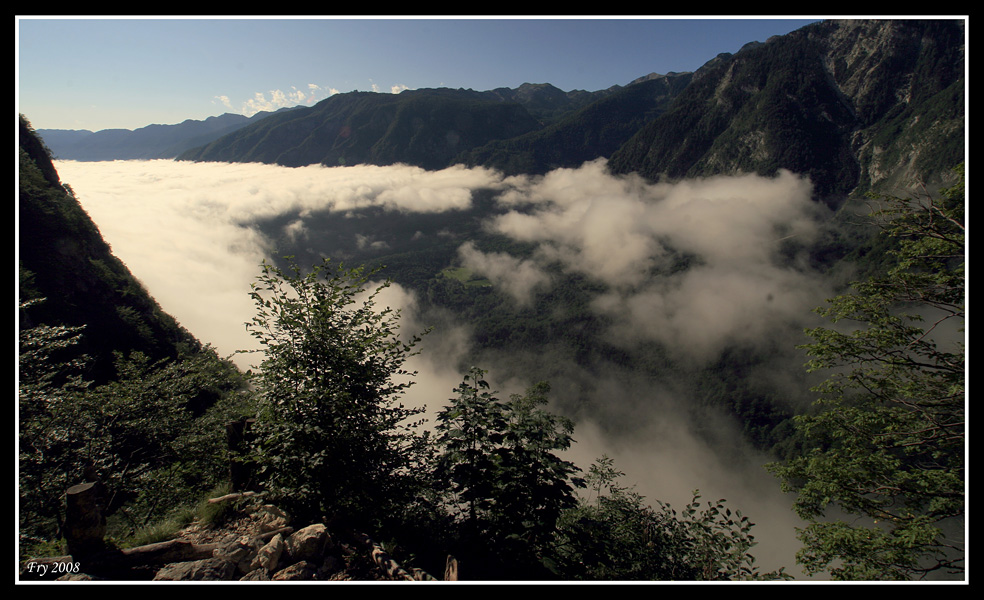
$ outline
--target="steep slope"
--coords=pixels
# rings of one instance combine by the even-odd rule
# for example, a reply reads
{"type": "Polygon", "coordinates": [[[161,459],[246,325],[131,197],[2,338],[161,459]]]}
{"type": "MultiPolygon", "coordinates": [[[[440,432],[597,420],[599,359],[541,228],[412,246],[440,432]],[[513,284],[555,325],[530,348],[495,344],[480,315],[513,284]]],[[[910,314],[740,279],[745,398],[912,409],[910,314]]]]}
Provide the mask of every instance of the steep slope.
{"type": "Polygon", "coordinates": [[[25,118],[20,119],[19,211],[20,300],[45,299],[21,313],[21,327],[39,324],[86,326],[79,350],[92,358],[91,381],[104,382],[113,373],[113,352],[138,350],[153,358],[176,357],[181,351],[201,348],[200,343],[162,310],[120,260],[116,258],[94,224],[67,187],[61,183],[47,149],[25,118]]]}
{"type": "Polygon", "coordinates": [[[637,172],[655,181],[724,173],[749,172],[770,175],[783,168],[812,177],[818,197],[834,201],[848,194],[874,188],[883,189],[917,180],[934,182],[963,159],[963,33],[961,21],[878,21],[830,21],[814,24],[723,59],[703,72],[664,114],[645,127],[611,157],[610,166],[615,173],[637,172]]]}

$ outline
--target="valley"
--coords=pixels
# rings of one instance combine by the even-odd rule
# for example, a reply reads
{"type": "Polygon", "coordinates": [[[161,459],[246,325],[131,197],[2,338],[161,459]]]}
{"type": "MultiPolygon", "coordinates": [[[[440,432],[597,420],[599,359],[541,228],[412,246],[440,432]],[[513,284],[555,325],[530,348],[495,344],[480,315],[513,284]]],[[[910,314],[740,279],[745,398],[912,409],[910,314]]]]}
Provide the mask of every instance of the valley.
{"type": "MultiPolygon", "coordinates": [[[[397,309],[403,343],[424,332],[405,365],[415,376],[400,405],[420,414],[433,435],[463,376],[478,366],[501,398],[520,397],[537,382],[549,382],[549,411],[573,423],[573,444],[562,456],[584,469],[606,455],[647,503],[684,507],[694,490],[737,507],[757,525],[755,556],[764,573],[784,567],[798,579],[796,529],[813,522],[792,511],[794,498],[763,465],[792,463],[829,442],[814,442],[801,426],[801,416],[817,414],[817,390],[830,373],[805,368],[818,331],[834,325],[815,311],[865,278],[895,276],[896,253],[908,250],[867,221],[871,191],[883,197],[919,193],[959,199],[960,253],[962,247],[964,92],[962,31],[955,21],[826,21],[714,58],[694,73],[656,74],[599,92],[563,92],[546,83],[484,92],[438,88],[387,94],[356,92],[216,129],[205,144],[195,122],[182,142],[169,136],[168,156],[124,154],[110,144],[84,155],[71,135],[38,131],[48,149],[28,151],[37,165],[30,189],[81,208],[71,227],[87,220],[134,278],[125,296],[144,294],[194,338],[162,353],[173,358],[200,344],[240,375],[263,373],[266,355],[246,327],[257,313],[249,293],[264,264],[286,272],[322,264],[371,272],[370,287],[389,281],[376,298],[379,307],[397,309]]],[[[73,273],[53,272],[49,259],[34,258],[21,266],[24,289],[39,297],[70,289],[73,273]]],[[[52,208],[22,191],[21,203],[39,201],[37,233],[19,241],[71,238],[70,226],[51,234],[52,208]]],[[[938,329],[944,357],[963,356],[962,298],[955,313],[960,330],[938,329]]],[[[108,310],[152,338],[143,316],[153,309],[108,310]]],[[[931,272],[956,274],[962,291],[963,260],[955,254],[931,272]]],[[[75,272],[76,282],[106,259],[84,258],[75,272]]],[[[962,479],[962,457],[939,472],[962,479]]],[[[919,572],[905,565],[880,577],[919,572]]],[[[822,570],[809,575],[823,581],[839,574],[822,570]]],[[[931,564],[940,554],[916,552],[931,564]]]]}

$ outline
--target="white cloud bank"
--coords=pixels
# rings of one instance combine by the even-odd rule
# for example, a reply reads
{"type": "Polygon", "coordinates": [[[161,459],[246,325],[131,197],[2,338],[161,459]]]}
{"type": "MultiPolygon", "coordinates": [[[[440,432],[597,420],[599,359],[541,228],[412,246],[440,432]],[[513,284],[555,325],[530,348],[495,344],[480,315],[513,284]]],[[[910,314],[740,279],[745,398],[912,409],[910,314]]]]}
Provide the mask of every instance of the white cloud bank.
{"type": "Polygon", "coordinates": [[[196,163],[162,161],[58,162],[57,167],[117,253],[165,308],[202,339],[216,345],[222,353],[249,346],[241,325],[253,311],[246,293],[269,246],[252,224],[261,219],[297,214],[284,231],[294,240],[307,236],[304,217],[317,210],[344,211],[373,206],[395,211],[431,213],[470,208],[474,188],[500,188],[500,205],[510,208],[487,225],[491,230],[537,246],[533,257],[521,260],[503,253],[484,253],[468,242],[458,250],[462,262],[526,306],[552,282],[546,268],[552,264],[607,284],[609,291],[596,297],[592,308],[613,321],[612,339],[628,344],[648,339],[665,343],[694,358],[709,358],[727,344],[755,344],[803,317],[826,296],[822,287],[808,270],[778,260],[782,240],[810,241],[821,207],[810,199],[810,182],[785,171],[775,178],[726,176],[669,184],[649,184],[636,177],[609,176],[603,160],[533,178],[504,178],[492,170],[455,167],[433,172],[406,166],[309,167],[293,168],[256,164],[196,163]],[[689,269],[668,271],[679,252],[692,257],[689,269]]]}
{"type": "MultiPolygon", "coordinates": [[[[537,244],[536,258],[513,270],[513,278],[498,277],[513,296],[526,300],[546,279],[543,269],[551,262],[610,286],[609,291],[595,299],[594,310],[615,320],[613,339],[627,343],[644,340],[657,340],[695,358],[710,358],[728,344],[751,345],[768,340],[770,333],[798,322],[824,299],[824,288],[807,268],[788,264],[788,257],[779,257],[783,241],[810,242],[823,208],[811,199],[810,182],[786,171],[771,179],[754,175],[724,176],[666,184],[649,184],[636,177],[614,177],[606,173],[604,161],[598,160],[576,169],[558,169],[541,178],[511,178],[512,188],[502,196],[502,203],[516,208],[497,218],[489,228],[517,240],[537,244]],[[681,253],[690,257],[689,268],[672,270],[681,253]],[[514,282],[519,278],[531,282],[525,289],[514,282]]],[[[481,258],[472,249],[467,258],[477,266],[481,258]]]]}
{"type": "Polygon", "coordinates": [[[472,188],[497,185],[501,178],[491,170],[454,168],[431,173],[414,167],[287,168],[255,164],[193,163],[159,160],[98,162],[56,161],[61,180],[69,183],[115,253],[145,285],[161,306],[201,340],[214,345],[222,355],[255,347],[243,325],[255,312],[247,293],[262,260],[268,258],[269,242],[251,225],[258,220],[286,214],[301,215],[287,226],[288,235],[305,236],[304,216],[314,210],[346,210],[377,205],[396,211],[434,212],[469,208],[472,188]]]}

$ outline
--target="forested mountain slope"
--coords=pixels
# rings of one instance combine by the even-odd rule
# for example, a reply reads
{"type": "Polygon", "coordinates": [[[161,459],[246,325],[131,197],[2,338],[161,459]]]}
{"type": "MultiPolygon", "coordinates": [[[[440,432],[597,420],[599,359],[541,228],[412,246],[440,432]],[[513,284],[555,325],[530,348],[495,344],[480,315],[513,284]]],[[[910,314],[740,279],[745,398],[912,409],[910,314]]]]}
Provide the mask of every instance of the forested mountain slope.
{"type": "Polygon", "coordinates": [[[405,163],[432,169],[447,167],[459,152],[497,139],[514,137],[534,130],[539,126],[535,118],[519,104],[488,99],[482,94],[468,90],[435,89],[407,91],[397,95],[362,92],[335,95],[310,108],[275,116],[179,156],[183,160],[275,163],[286,166],[317,164],[340,166],[364,163],[382,165],[405,163]]]}
{"type": "Polygon", "coordinates": [[[887,191],[916,182],[953,184],[948,170],[963,159],[964,88],[963,27],[961,20],[896,20],[836,21],[820,22],[763,43],[748,43],[738,53],[715,56],[696,72],[643,77],[629,85],[588,95],[593,101],[579,108],[586,95],[564,94],[552,86],[523,84],[519,90],[414,90],[395,95],[360,92],[338,94],[309,109],[263,121],[179,157],[184,160],[275,163],[290,166],[406,163],[434,170],[458,163],[491,167],[510,173],[543,173],[556,167],[574,167],[599,157],[609,158],[613,173],[637,172],[652,180],[672,181],[686,177],[741,173],[772,175],[782,168],[812,177],[818,197],[835,204],[846,195],[870,190],[887,191]]]}
{"type": "Polygon", "coordinates": [[[617,90],[546,127],[518,137],[505,140],[497,140],[459,155],[456,160],[469,165],[479,165],[497,169],[507,174],[543,174],[555,168],[573,167],[602,156],[608,156],[616,150],[642,126],[660,114],[691,81],[692,73],[675,73],[667,75],[659,75],[617,90]]]}

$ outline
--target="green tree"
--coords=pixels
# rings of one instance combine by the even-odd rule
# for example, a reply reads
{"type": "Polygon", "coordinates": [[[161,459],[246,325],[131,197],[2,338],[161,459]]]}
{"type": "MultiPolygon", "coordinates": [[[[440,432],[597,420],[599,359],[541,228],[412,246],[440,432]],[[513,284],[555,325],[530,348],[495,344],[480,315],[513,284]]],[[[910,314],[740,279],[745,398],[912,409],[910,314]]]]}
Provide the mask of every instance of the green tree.
{"type": "Polygon", "coordinates": [[[785,463],[769,466],[782,481],[783,490],[799,493],[793,508],[810,524],[799,532],[804,545],[796,558],[811,575],[827,570],[837,579],[918,579],[932,572],[962,572],[963,540],[944,533],[950,527],[961,531],[964,514],[965,415],[963,330],[964,314],[964,190],[962,182],[937,196],[911,200],[883,197],[886,207],[874,214],[882,221],[884,233],[897,241],[892,252],[895,263],[885,276],[854,284],[853,292],[836,297],[818,312],[839,325],[834,328],[817,328],[808,332],[815,341],[805,347],[811,357],[808,369],[830,372],[829,378],[814,390],[820,394],[813,413],[797,417],[797,427],[813,449],[785,463]],[[830,508],[855,516],[848,521],[825,517],[830,508]]]}
{"type": "Polygon", "coordinates": [[[375,526],[386,513],[398,512],[412,494],[412,481],[421,437],[414,435],[412,418],[421,411],[404,407],[399,401],[414,375],[403,367],[420,338],[399,339],[399,312],[389,308],[377,310],[376,297],[389,283],[368,291],[369,276],[360,269],[333,268],[328,259],[305,275],[295,264],[287,271],[265,263],[251,293],[258,311],[247,327],[263,346],[264,358],[254,379],[259,393],[256,448],[261,482],[296,517],[349,519],[351,524],[375,526]]]}
{"type": "Polygon", "coordinates": [[[437,444],[439,453],[435,470],[437,480],[444,482],[452,499],[451,508],[460,525],[459,547],[456,552],[471,561],[471,575],[492,578],[524,578],[549,576],[544,564],[561,512],[577,503],[574,488],[583,485],[575,465],[557,456],[556,452],[568,449],[572,442],[573,423],[569,420],[552,414],[540,407],[548,402],[549,386],[543,382],[533,386],[523,395],[515,394],[507,401],[499,400],[484,378],[485,371],[474,367],[456,389],[457,394],[437,417],[437,444]]]}
{"type": "Polygon", "coordinates": [[[747,517],[726,507],[723,499],[701,508],[700,493],[694,490],[692,501],[679,513],[668,504],[658,502],[658,509],[646,504],[642,495],[617,483],[624,473],[615,469],[613,460],[604,455],[590,467],[586,480],[595,498],[582,498],[577,506],[565,511],[558,524],[556,542],[553,557],[556,570],[566,579],[603,580],[748,580],[788,578],[783,569],[767,573],[761,573],[750,550],[756,544],[750,530],[754,525],[747,517]]]}

